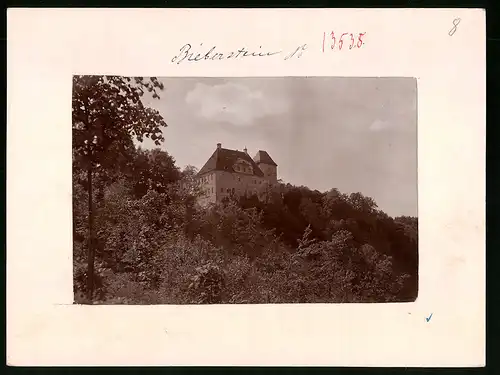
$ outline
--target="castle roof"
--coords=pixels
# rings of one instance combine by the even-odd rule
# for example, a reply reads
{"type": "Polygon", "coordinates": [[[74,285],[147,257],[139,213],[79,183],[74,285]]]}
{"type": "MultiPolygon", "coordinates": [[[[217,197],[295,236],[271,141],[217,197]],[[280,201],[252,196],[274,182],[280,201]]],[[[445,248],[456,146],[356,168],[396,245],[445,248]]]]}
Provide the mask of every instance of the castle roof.
{"type": "Polygon", "coordinates": [[[238,159],[246,161],[252,165],[253,175],[261,177],[264,177],[264,174],[253,159],[245,152],[227,149],[218,147],[198,173],[198,176],[215,170],[231,172],[232,173],[237,173],[233,168],[233,166],[238,159]]]}
{"type": "Polygon", "coordinates": [[[259,150],[257,154],[255,156],[253,160],[258,164],[263,163],[263,164],[267,164],[275,166],[277,166],[277,165],[272,159],[269,154],[265,151],[259,150]]]}

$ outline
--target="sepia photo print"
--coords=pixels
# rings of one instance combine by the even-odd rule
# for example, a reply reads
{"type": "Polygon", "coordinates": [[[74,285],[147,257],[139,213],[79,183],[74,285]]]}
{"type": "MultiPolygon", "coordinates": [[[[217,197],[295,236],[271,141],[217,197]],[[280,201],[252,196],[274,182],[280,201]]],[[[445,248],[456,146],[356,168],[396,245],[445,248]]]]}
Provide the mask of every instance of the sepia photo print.
{"type": "Polygon", "coordinates": [[[245,78],[74,76],[72,97],[73,203],[73,284],[76,304],[232,304],[413,302],[418,296],[417,138],[417,82],[415,78],[397,77],[251,77],[245,78]]]}

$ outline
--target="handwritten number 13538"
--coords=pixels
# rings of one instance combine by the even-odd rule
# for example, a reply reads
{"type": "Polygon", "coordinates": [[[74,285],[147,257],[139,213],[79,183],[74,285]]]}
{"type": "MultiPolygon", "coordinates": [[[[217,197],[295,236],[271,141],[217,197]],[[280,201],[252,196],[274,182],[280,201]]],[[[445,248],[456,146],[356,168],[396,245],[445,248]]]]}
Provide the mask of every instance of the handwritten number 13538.
{"type": "Polygon", "coordinates": [[[366,33],[352,34],[354,33],[343,33],[337,36],[333,31],[328,34],[325,31],[323,34],[323,42],[322,49],[324,53],[329,43],[331,51],[336,49],[341,50],[347,46],[350,49],[357,48],[361,48],[364,44],[363,38],[366,33]]]}

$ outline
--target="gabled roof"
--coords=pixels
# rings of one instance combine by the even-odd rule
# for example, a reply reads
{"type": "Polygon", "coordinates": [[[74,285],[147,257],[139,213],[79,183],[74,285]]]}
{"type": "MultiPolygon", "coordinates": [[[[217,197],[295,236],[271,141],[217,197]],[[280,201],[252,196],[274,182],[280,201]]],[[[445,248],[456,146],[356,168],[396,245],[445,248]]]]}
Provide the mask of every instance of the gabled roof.
{"type": "Polygon", "coordinates": [[[251,157],[245,152],[221,148],[217,148],[212,155],[198,173],[200,175],[213,171],[217,170],[221,171],[225,171],[233,173],[237,173],[233,168],[233,166],[238,159],[241,159],[248,162],[252,167],[254,176],[264,177],[264,173],[262,171],[251,157]]]}
{"type": "Polygon", "coordinates": [[[259,150],[257,154],[255,156],[253,160],[258,164],[262,163],[265,164],[274,165],[272,166],[277,166],[277,164],[275,163],[267,152],[262,150],[259,150]]]}

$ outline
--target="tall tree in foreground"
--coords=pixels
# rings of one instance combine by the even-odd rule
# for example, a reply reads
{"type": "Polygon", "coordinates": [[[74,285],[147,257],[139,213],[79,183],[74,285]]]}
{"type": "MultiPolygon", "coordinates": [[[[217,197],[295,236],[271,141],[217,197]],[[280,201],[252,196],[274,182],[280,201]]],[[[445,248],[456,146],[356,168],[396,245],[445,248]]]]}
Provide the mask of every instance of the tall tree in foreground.
{"type": "Polygon", "coordinates": [[[94,261],[95,257],[93,227],[94,212],[93,203],[92,180],[95,171],[101,169],[112,169],[116,167],[117,161],[136,151],[133,142],[134,137],[140,142],[145,138],[151,138],[157,146],[163,142],[162,127],[168,126],[158,111],[144,106],[140,98],[148,91],[153,98],[160,99],[158,92],[164,89],[163,84],[154,77],[147,79],[141,77],[93,76],[73,76],[72,120],[74,168],[85,171],[86,177],[86,187],[88,198],[88,232],[87,297],[90,303],[93,297],[94,283],[94,261]]]}

